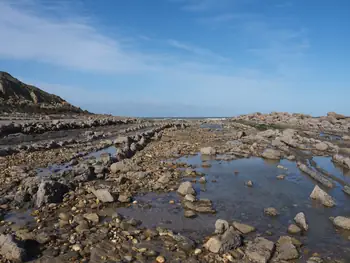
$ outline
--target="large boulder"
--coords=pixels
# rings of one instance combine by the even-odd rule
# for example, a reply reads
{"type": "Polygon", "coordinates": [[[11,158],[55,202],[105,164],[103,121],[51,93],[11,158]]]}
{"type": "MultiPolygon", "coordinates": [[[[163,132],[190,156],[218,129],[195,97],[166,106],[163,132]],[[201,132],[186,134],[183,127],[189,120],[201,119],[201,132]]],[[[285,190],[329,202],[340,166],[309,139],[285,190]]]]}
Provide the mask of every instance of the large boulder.
{"type": "Polygon", "coordinates": [[[336,205],[336,201],[334,199],[318,186],[316,185],[313,191],[310,196],[313,199],[320,201],[324,206],[328,207],[332,207],[336,205]]]}
{"type": "Polygon", "coordinates": [[[26,259],[26,252],[22,247],[20,243],[13,236],[9,235],[4,235],[0,234],[0,254],[3,258],[8,260],[11,262],[24,262],[26,259]]]}
{"type": "Polygon", "coordinates": [[[111,194],[107,189],[102,189],[94,190],[96,189],[91,189],[91,192],[95,195],[98,200],[104,203],[107,203],[114,202],[114,198],[111,194]]]}
{"type": "Polygon", "coordinates": [[[275,246],[273,242],[261,237],[257,237],[252,241],[249,242],[246,249],[245,253],[248,258],[251,262],[258,263],[267,263],[271,257],[273,250],[275,246]]]}
{"type": "Polygon", "coordinates": [[[271,159],[278,160],[281,158],[281,152],[278,150],[268,148],[267,150],[266,148],[262,154],[262,157],[267,159],[271,159]]]}
{"type": "Polygon", "coordinates": [[[350,230],[350,218],[348,217],[339,216],[333,219],[333,223],[334,225],[343,229],[350,230]]]}
{"type": "Polygon", "coordinates": [[[222,234],[228,230],[229,228],[229,224],[226,220],[218,219],[215,223],[215,233],[218,234],[222,234]]]}
{"type": "Polygon", "coordinates": [[[217,212],[213,209],[211,200],[206,199],[201,199],[193,202],[191,201],[184,201],[183,203],[183,207],[186,209],[192,210],[197,212],[200,213],[213,213],[217,212]]]}
{"type": "Polygon", "coordinates": [[[64,194],[65,194],[69,191],[69,187],[66,185],[55,181],[49,180],[47,181],[42,181],[40,185],[39,186],[36,196],[36,206],[39,207],[45,204],[50,203],[57,203],[62,202],[64,194]]]}
{"type": "Polygon", "coordinates": [[[187,181],[188,182],[185,182],[181,183],[177,191],[180,194],[184,196],[188,194],[190,194],[195,195],[196,193],[192,185],[192,183],[187,181]]]}
{"type": "Polygon", "coordinates": [[[349,157],[345,157],[341,155],[337,154],[332,157],[332,159],[333,161],[342,165],[349,169],[350,169],[350,159],[349,157]]]}
{"type": "Polygon", "coordinates": [[[328,145],[327,144],[323,142],[320,142],[316,144],[315,147],[317,150],[322,151],[326,151],[328,149],[328,145]]]}
{"type": "Polygon", "coordinates": [[[120,136],[114,140],[114,144],[128,144],[126,145],[130,144],[131,140],[132,139],[128,136],[120,136]]]}
{"type": "Polygon", "coordinates": [[[256,230],[255,227],[245,224],[244,224],[237,222],[233,222],[233,227],[243,234],[247,234],[255,231],[256,230]]]}
{"type": "Polygon", "coordinates": [[[310,176],[315,180],[321,184],[327,187],[332,188],[333,186],[333,182],[320,173],[316,171],[311,169],[306,165],[300,162],[298,162],[297,165],[300,170],[310,176]]]}
{"type": "Polygon", "coordinates": [[[200,151],[202,155],[214,155],[216,154],[216,150],[212,147],[204,147],[203,149],[202,147],[200,151]]]}
{"type": "Polygon", "coordinates": [[[290,136],[284,135],[286,136],[281,137],[280,140],[282,142],[289,146],[294,147],[298,146],[297,145],[297,142],[290,136]]]}
{"type": "Polygon", "coordinates": [[[277,242],[276,252],[276,256],[275,256],[278,261],[279,262],[283,260],[289,261],[290,260],[298,259],[299,257],[299,252],[293,242],[292,238],[288,236],[281,236],[277,242]]]}
{"type": "Polygon", "coordinates": [[[346,185],[343,187],[343,191],[347,194],[350,195],[350,186],[346,185]]]}
{"type": "Polygon", "coordinates": [[[230,250],[235,249],[241,246],[242,244],[242,239],[240,235],[232,228],[234,227],[231,227],[221,235],[217,235],[212,237],[205,243],[204,247],[213,253],[225,253],[230,250]]]}
{"type": "Polygon", "coordinates": [[[328,112],[327,115],[328,117],[332,117],[338,120],[343,119],[344,119],[347,117],[341,114],[339,114],[335,112],[328,112]]]}
{"type": "Polygon", "coordinates": [[[113,173],[117,173],[124,170],[126,165],[125,162],[121,161],[119,162],[113,163],[110,167],[111,172],[113,173]]]}
{"type": "Polygon", "coordinates": [[[159,183],[163,185],[166,184],[168,184],[172,178],[171,174],[170,173],[166,173],[162,175],[157,181],[159,183]]]}

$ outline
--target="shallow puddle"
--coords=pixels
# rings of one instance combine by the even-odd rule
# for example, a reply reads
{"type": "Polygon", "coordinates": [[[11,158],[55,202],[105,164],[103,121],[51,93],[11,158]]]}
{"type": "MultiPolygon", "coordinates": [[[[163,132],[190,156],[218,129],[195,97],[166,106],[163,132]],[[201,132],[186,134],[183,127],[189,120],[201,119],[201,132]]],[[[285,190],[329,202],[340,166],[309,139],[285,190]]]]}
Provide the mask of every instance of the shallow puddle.
{"type": "Polygon", "coordinates": [[[24,227],[26,226],[35,224],[35,221],[31,213],[32,213],[32,209],[28,209],[24,210],[12,211],[6,214],[5,214],[3,219],[7,222],[11,222],[15,225],[20,227],[24,227]]]}
{"type": "Polygon", "coordinates": [[[342,137],[337,135],[324,133],[325,132],[322,132],[318,135],[321,135],[319,136],[327,139],[331,141],[341,141],[342,139],[342,137]]]}
{"type": "Polygon", "coordinates": [[[323,157],[319,156],[317,157],[313,157],[313,159],[317,164],[317,165],[331,174],[344,181],[345,183],[350,184],[350,170],[346,169],[346,168],[339,166],[332,162],[332,158],[330,157],[323,157]]]}
{"type": "Polygon", "coordinates": [[[223,129],[223,126],[221,124],[205,123],[203,124],[202,125],[201,123],[200,128],[207,129],[216,130],[218,131],[223,129]]]}
{"type": "Polygon", "coordinates": [[[88,159],[92,157],[99,158],[101,154],[105,153],[109,153],[112,157],[113,156],[116,154],[117,150],[118,149],[114,146],[112,146],[96,151],[92,152],[87,155],[86,155],[84,159],[88,159]]]}
{"type": "MultiPolygon", "coordinates": [[[[309,196],[316,183],[307,175],[300,172],[295,163],[285,160],[278,162],[269,162],[259,158],[250,158],[225,162],[227,161],[205,160],[213,166],[206,168],[196,168],[197,171],[205,173],[208,183],[204,185],[197,183],[195,187],[199,198],[207,198],[212,200],[217,213],[213,215],[199,214],[197,218],[189,219],[184,217],[179,197],[176,193],[164,194],[158,194],[152,193],[136,197],[138,204],[127,208],[119,208],[118,212],[126,216],[133,217],[142,221],[146,227],[161,226],[186,234],[192,238],[199,239],[213,233],[215,221],[219,218],[231,221],[236,220],[257,227],[257,232],[270,239],[276,241],[281,235],[288,235],[287,228],[297,213],[304,212],[307,218],[310,230],[302,236],[296,235],[310,252],[309,256],[315,252],[334,258],[341,258],[350,261],[350,231],[336,231],[328,217],[341,215],[350,216],[350,197],[343,193],[340,184],[328,191],[337,201],[337,206],[333,208],[326,208],[317,202],[310,199],[309,196]],[[281,214],[275,218],[265,216],[263,210],[268,207],[275,207],[281,214]],[[253,180],[253,188],[245,186],[247,180],[253,180]],[[281,174],[287,175],[285,180],[279,180],[275,177],[281,174]],[[277,168],[278,163],[288,170],[277,168]],[[169,204],[170,200],[175,200],[175,204],[169,204]],[[266,231],[272,232],[267,235],[266,231]]],[[[316,157],[315,160],[321,167],[341,177],[340,169],[335,173],[333,163],[316,157]]],[[[202,163],[201,156],[178,159],[180,161],[200,167],[202,163]]],[[[305,262],[304,258],[299,262],[305,262]]]]}
{"type": "MultiPolygon", "coordinates": [[[[68,163],[61,164],[57,164],[49,165],[48,167],[44,168],[40,168],[36,169],[37,173],[37,175],[42,177],[47,176],[49,176],[56,173],[61,172],[72,170],[74,166],[71,165],[70,162],[66,162],[68,163]]],[[[96,151],[94,151],[84,156],[84,160],[93,159],[99,159],[102,153],[108,153],[112,156],[115,156],[117,149],[115,146],[109,146],[111,147],[104,148],[100,150],[96,151]]]]}

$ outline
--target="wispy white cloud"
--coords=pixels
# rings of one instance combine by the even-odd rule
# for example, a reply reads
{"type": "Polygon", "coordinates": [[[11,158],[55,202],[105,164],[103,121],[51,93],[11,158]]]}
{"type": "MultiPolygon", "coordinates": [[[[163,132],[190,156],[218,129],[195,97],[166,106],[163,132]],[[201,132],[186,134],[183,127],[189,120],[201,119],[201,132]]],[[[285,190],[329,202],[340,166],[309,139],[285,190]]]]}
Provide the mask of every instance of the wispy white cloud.
{"type": "MultiPolygon", "coordinates": [[[[134,74],[146,80],[148,84],[142,83],[139,91],[130,96],[121,88],[105,91],[90,92],[83,88],[54,84],[37,83],[46,90],[57,94],[74,103],[92,110],[103,107],[112,109],[115,114],[123,110],[120,105],[125,107],[139,103],[138,112],[147,112],[147,107],[162,108],[166,112],[166,105],[174,105],[169,112],[179,109],[188,109],[190,116],[195,110],[188,105],[209,116],[209,109],[226,115],[243,112],[246,106],[245,100],[249,100],[249,105],[261,105],[261,100],[269,101],[268,106],[272,109],[283,97],[281,91],[286,85],[286,80],[277,75],[272,77],[256,67],[244,68],[226,57],[207,48],[173,39],[160,41],[153,37],[139,35],[124,42],[125,36],[113,37],[101,33],[90,17],[73,15],[68,12],[61,13],[56,11],[67,9],[67,5],[45,7],[51,9],[51,15],[41,12],[40,0],[17,0],[28,1],[27,9],[13,1],[0,1],[0,58],[41,62],[79,71],[95,73],[103,77],[105,73],[111,76],[118,74],[134,74]],[[140,41],[147,44],[157,41],[195,56],[176,56],[166,49],[153,52],[146,51],[131,42],[140,41]],[[156,87],[156,93],[147,93],[147,88],[156,87]],[[226,105],[224,110],[221,105],[226,105]]],[[[251,37],[253,45],[249,48],[249,52],[255,55],[260,62],[277,57],[272,63],[276,66],[286,65],[288,61],[292,60],[295,52],[303,52],[307,46],[302,47],[300,40],[304,34],[297,35],[295,30],[277,30],[264,23],[259,24],[250,19],[240,19],[244,22],[241,27],[242,33],[251,37]]],[[[186,0],[181,3],[192,11],[208,8],[220,2],[211,0],[193,1],[186,0]]],[[[215,20],[219,22],[237,18],[234,14],[224,14],[215,20]]],[[[228,3],[220,0],[221,5],[228,3]]]]}
{"type": "Polygon", "coordinates": [[[226,8],[234,4],[235,4],[236,0],[235,1],[231,0],[167,0],[174,3],[180,4],[182,9],[186,11],[193,12],[202,12],[211,10],[220,9],[226,8]]]}
{"type": "Polygon", "coordinates": [[[39,61],[74,69],[104,72],[125,72],[152,69],[152,65],[157,59],[156,57],[138,53],[131,50],[120,41],[111,38],[101,34],[92,26],[80,17],[74,17],[74,20],[69,17],[62,18],[52,17],[45,17],[42,13],[38,13],[37,6],[27,5],[28,9],[20,8],[16,2],[4,1],[0,3],[0,30],[2,41],[0,41],[0,57],[12,59],[23,59],[39,61]]]}
{"type": "Polygon", "coordinates": [[[175,48],[189,52],[200,56],[207,57],[207,58],[223,62],[227,62],[231,60],[230,59],[220,55],[208,49],[203,48],[191,45],[176,40],[171,39],[167,41],[169,45],[175,48]]]}
{"type": "Polygon", "coordinates": [[[234,21],[235,22],[245,21],[249,21],[253,19],[255,19],[259,16],[257,14],[249,13],[238,12],[236,13],[221,13],[204,17],[197,18],[196,21],[201,24],[211,26],[220,26],[226,23],[234,21]]]}

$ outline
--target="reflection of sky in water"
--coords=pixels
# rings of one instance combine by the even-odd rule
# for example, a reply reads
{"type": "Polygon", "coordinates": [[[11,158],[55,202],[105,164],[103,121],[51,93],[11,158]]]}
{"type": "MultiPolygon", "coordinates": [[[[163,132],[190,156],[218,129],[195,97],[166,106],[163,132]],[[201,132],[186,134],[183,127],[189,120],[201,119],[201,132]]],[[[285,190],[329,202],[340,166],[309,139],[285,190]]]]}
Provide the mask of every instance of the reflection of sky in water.
{"type": "Polygon", "coordinates": [[[200,126],[200,127],[204,129],[220,130],[224,129],[223,128],[221,124],[205,123],[200,126]]]}
{"type": "Polygon", "coordinates": [[[8,222],[13,222],[15,225],[20,226],[24,226],[35,223],[33,216],[31,215],[32,211],[32,209],[29,209],[27,210],[11,211],[4,216],[4,220],[5,220],[8,222]]]}
{"type": "MultiPolygon", "coordinates": [[[[37,171],[37,175],[40,176],[45,176],[59,172],[67,171],[72,170],[73,166],[71,166],[68,161],[68,163],[61,164],[57,164],[49,165],[48,167],[44,168],[38,168],[37,171]]],[[[100,158],[101,154],[105,153],[109,153],[113,157],[116,153],[117,149],[115,146],[112,146],[96,151],[90,153],[83,157],[86,160],[93,158],[97,158],[96,159],[100,158]]]]}
{"type": "Polygon", "coordinates": [[[317,156],[318,157],[313,157],[313,159],[317,164],[319,166],[327,171],[331,174],[343,180],[347,183],[350,184],[350,172],[349,170],[334,163],[332,161],[331,157],[327,157],[317,156]]]}
{"type": "Polygon", "coordinates": [[[87,155],[85,159],[87,159],[93,157],[99,158],[102,153],[107,153],[111,154],[111,156],[115,155],[117,150],[118,149],[114,146],[110,146],[110,147],[97,151],[91,153],[87,155]]]}
{"type": "Polygon", "coordinates": [[[329,134],[322,132],[320,133],[320,137],[324,137],[332,141],[338,140],[338,141],[342,140],[342,137],[337,135],[329,134]]]}
{"type": "MultiPolygon", "coordinates": [[[[142,220],[145,226],[151,227],[159,224],[179,232],[195,237],[203,237],[213,232],[216,219],[237,220],[257,227],[259,233],[263,233],[268,230],[274,234],[269,239],[276,241],[281,235],[287,235],[287,228],[292,222],[296,214],[302,211],[306,214],[310,229],[305,235],[296,237],[306,244],[307,248],[314,252],[324,253],[337,258],[341,255],[343,259],[350,254],[347,237],[350,236],[350,232],[337,233],[329,218],[331,216],[350,215],[350,198],[342,192],[339,186],[328,192],[337,199],[338,206],[330,209],[324,207],[316,201],[310,199],[309,196],[315,186],[316,182],[306,175],[301,173],[295,163],[287,160],[275,161],[269,161],[259,158],[240,159],[228,162],[224,161],[205,160],[213,165],[209,168],[201,168],[202,159],[200,155],[179,159],[180,163],[186,160],[188,164],[196,165],[197,171],[205,173],[208,183],[204,185],[198,183],[194,185],[199,198],[207,198],[212,200],[217,213],[213,215],[199,214],[197,218],[193,219],[184,218],[182,207],[178,204],[179,196],[175,193],[157,195],[152,193],[137,197],[139,204],[130,208],[117,209],[121,214],[142,220]],[[280,216],[274,218],[266,217],[262,211],[267,207],[274,207],[280,211],[280,216]],[[246,187],[245,182],[251,179],[255,185],[251,188],[246,187]],[[287,174],[286,180],[277,180],[276,176],[282,174],[287,174]],[[289,170],[276,168],[279,163],[289,170]],[[170,200],[176,200],[177,204],[173,205],[168,204],[170,200]],[[239,171],[238,175],[234,175],[234,171],[239,171]],[[147,202],[147,206],[142,205],[147,202]],[[215,184],[212,180],[216,180],[215,184]]],[[[325,169],[331,169],[331,163],[325,162],[325,169]]]]}

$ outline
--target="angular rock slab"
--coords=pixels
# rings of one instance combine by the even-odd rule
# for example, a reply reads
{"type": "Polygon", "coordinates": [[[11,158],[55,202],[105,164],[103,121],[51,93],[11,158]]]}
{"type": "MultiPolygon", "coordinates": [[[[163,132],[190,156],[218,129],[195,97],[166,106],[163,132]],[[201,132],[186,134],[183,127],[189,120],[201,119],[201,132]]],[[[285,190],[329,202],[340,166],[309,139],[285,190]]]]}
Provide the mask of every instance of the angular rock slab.
{"type": "Polygon", "coordinates": [[[9,235],[2,235],[1,233],[0,238],[0,252],[1,256],[12,262],[23,262],[26,258],[26,252],[14,238],[13,236],[9,235]]]}
{"type": "Polygon", "coordinates": [[[195,190],[194,190],[191,182],[185,182],[181,183],[177,191],[180,194],[184,196],[188,194],[189,194],[195,195],[196,194],[195,190]]]}
{"type": "Polygon", "coordinates": [[[274,258],[275,258],[278,260],[284,260],[288,261],[289,260],[298,259],[300,255],[299,252],[293,242],[292,238],[288,236],[281,236],[277,242],[276,254],[274,258]]]}
{"type": "Polygon", "coordinates": [[[230,227],[224,234],[215,236],[210,238],[204,246],[208,250],[213,253],[225,253],[230,250],[235,249],[241,246],[242,244],[242,239],[240,235],[235,231],[234,231],[233,227],[230,227]]]}
{"type": "Polygon", "coordinates": [[[68,186],[64,184],[50,180],[48,181],[44,181],[40,183],[36,197],[36,206],[39,207],[45,204],[50,203],[58,203],[62,201],[63,199],[64,194],[68,192],[69,190],[68,186]]]}
{"type": "Polygon", "coordinates": [[[281,152],[279,150],[271,149],[265,149],[263,153],[262,152],[262,157],[266,159],[268,159],[279,160],[281,157],[281,152]]]}
{"type": "Polygon", "coordinates": [[[273,250],[275,246],[273,242],[261,237],[254,239],[255,240],[248,243],[246,251],[245,250],[246,255],[251,262],[258,263],[267,263],[271,257],[273,250]]]}
{"type": "Polygon", "coordinates": [[[91,192],[95,195],[98,200],[104,203],[107,203],[114,202],[114,198],[107,189],[100,189],[96,190],[92,188],[91,187],[91,192]]]}
{"type": "Polygon", "coordinates": [[[348,217],[338,216],[333,219],[333,223],[334,225],[343,229],[350,230],[350,218],[348,217]]]}
{"type": "Polygon", "coordinates": [[[334,207],[336,204],[336,202],[333,197],[332,197],[323,190],[318,186],[316,185],[313,191],[310,196],[313,199],[320,201],[324,206],[329,207],[334,207]]]}
{"type": "Polygon", "coordinates": [[[305,231],[307,231],[309,227],[307,223],[305,214],[302,212],[301,212],[297,214],[294,219],[298,226],[299,226],[305,231]]]}

